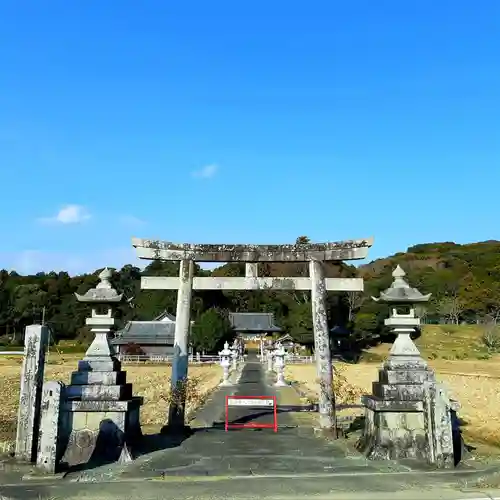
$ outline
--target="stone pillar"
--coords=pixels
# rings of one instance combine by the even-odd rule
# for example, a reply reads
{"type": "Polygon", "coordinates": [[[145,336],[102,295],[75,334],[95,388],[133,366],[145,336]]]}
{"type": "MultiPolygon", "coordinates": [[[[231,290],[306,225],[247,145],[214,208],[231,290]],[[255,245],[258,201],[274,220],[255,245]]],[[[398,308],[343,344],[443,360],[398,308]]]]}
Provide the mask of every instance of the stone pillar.
{"type": "Polygon", "coordinates": [[[248,278],[257,278],[258,276],[258,263],[246,263],[245,266],[245,276],[248,278]]]}
{"type": "Polygon", "coordinates": [[[320,383],[319,402],[319,424],[321,428],[330,428],[334,426],[335,418],[335,405],[333,399],[332,382],[333,384],[333,374],[329,341],[329,336],[326,307],[326,297],[327,299],[323,263],[319,261],[310,261],[311,295],[313,328],[317,371],[317,375],[320,383]]]}
{"type": "MultiPolygon", "coordinates": [[[[190,314],[193,278],[193,270],[194,266],[192,260],[182,260],[180,263],[180,283],[178,291],[177,302],[175,331],[174,344],[174,356],[172,366],[171,384],[172,390],[177,390],[181,385],[187,381],[188,371],[188,340],[190,328],[190,314]]],[[[171,404],[169,411],[168,427],[183,427],[185,423],[185,402],[178,401],[179,404],[171,404]]]]}
{"type": "Polygon", "coordinates": [[[15,452],[17,458],[25,461],[36,462],[38,442],[40,413],[45,361],[45,351],[48,344],[49,333],[47,325],[31,325],[26,327],[25,334],[25,341],[24,356],[21,377],[20,398],[19,403],[15,452]]]}
{"type": "Polygon", "coordinates": [[[64,383],[57,381],[49,381],[44,384],[43,389],[40,424],[40,436],[37,460],[37,467],[48,473],[55,473],[58,459],[58,440],[60,425],[61,406],[63,399],[64,383]]]}

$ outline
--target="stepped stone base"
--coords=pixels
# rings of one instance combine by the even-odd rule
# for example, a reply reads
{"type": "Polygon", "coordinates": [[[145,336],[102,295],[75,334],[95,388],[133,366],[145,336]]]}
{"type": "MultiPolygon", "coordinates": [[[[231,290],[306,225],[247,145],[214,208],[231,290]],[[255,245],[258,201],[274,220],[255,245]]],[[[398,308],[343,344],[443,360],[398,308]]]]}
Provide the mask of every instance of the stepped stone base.
{"type": "Polygon", "coordinates": [[[64,396],[61,402],[59,419],[60,467],[64,469],[90,463],[98,463],[125,462],[133,459],[135,445],[141,436],[139,416],[140,407],[143,402],[142,398],[132,396],[132,385],[126,382],[126,372],[121,370],[121,364],[115,357],[87,357],[78,363],[78,370],[71,375],[72,384],[64,388],[64,396]]]}
{"type": "Polygon", "coordinates": [[[409,458],[426,461],[428,456],[428,446],[423,403],[419,401],[384,401],[372,396],[364,396],[362,400],[365,410],[365,427],[363,436],[358,446],[370,459],[396,460],[409,458]]]}
{"type": "Polygon", "coordinates": [[[379,380],[373,383],[373,394],[362,397],[362,402],[365,407],[365,429],[357,447],[369,458],[386,460],[414,459],[424,463],[446,468],[454,466],[450,406],[443,388],[435,380],[435,375],[423,360],[398,360],[393,358],[389,360],[379,372],[379,380]]]}

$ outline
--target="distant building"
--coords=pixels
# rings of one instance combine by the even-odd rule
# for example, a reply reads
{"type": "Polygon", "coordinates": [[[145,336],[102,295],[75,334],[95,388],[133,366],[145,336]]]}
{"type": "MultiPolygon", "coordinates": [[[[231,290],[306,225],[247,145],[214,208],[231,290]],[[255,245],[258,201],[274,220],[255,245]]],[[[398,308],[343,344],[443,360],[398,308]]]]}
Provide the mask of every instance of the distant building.
{"type": "Polygon", "coordinates": [[[173,355],[175,324],[176,318],[165,311],[152,321],[129,321],[122,330],[116,332],[115,338],[111,340],[112,345],[116,346],[117,354],[125,354],[127,350],[127,345],[134,344],[140,347],[145,354],[150,355],[169,356],[173,355]]]}
{"type": "Polygon", "coordinates": [[[290,334],[285,334],[285,335],[279,338],[275,341],[275,345],[278,342],[288,351],[295,349],[293,348],[298,344],[296,344],[290,334]]]}
{"type": "Polygon", "coordinates": [[[270,334],[282,332],[282,329],[274,324],[274,315],[271,313],[229,313],[229,320],[233,329],[239,337],[240,336],[246,340],[254,340],[270,334]]]}

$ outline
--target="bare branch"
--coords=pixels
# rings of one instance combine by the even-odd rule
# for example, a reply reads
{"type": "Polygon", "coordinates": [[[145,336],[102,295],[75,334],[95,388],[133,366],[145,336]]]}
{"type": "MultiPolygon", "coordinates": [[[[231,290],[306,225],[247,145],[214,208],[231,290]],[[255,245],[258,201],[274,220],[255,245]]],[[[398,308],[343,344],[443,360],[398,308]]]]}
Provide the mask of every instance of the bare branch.
{"type": "Polygon", "coordinates": [[[454,324],[458,324],[460,319],[461,314],[464,310],[465,306],[462,300],[456,294],[452,294],[442,298],[437,304],[437,310],[442,317],[448,320],[454,324]]]}
{"type": "Polygon", "coordinates": [[[348,311],[349,317],[349,321],[353,320],[355,312],[362,306],[366,299],[364,295],[359,292],[346,292],[346,301],[348,306],[349,312],[348,311]]]}

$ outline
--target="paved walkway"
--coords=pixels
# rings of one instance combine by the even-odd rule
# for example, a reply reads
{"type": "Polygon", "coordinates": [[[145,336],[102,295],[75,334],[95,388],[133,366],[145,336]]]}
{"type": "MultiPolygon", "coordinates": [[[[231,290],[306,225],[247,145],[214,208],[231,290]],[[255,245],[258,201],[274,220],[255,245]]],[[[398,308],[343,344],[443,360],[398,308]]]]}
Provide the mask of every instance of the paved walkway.
{"type": "MultiPolygon", "coordinates": [[[[131,465],[124,473],[128,477],[137,475],[145,477],[186,476],[240,476],[309,473],[332,471],[354,471],[360,468],[379,470],[361,456],[348,457],[344,448],[333,442],[329,443],[314,436],[312,429],[299,427],[295,412],[302,403],[293,388],[273,388],[261,364],[256,359],[245,364],[238,383],[234,388],[219,391],[205,411],[205,419],[195,433],[178,447],[162,451],[149,458],[131,465]],[[279,408],[277,434],[271,429],[230,429],[227,433],[223,426],[225,420],[224,399],[227,394],[241,396],[277,396],[279,408]],[[215,418],[210,422],[209,413],[215,418]]],[[[272,409],[236,407],[229,410],[229,420],[233,423],[273,424],[272,409]]]]}

